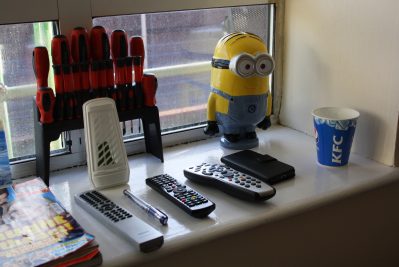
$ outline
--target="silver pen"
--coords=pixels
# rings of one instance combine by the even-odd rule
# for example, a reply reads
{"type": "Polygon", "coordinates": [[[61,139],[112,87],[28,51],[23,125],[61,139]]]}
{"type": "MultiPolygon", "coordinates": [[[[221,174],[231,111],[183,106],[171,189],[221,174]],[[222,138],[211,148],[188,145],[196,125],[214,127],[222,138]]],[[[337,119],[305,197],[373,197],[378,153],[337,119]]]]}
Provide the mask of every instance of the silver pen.
{"type": "Polygon", "coordinates": [[[167,225],[168,217],[167,215],[158,209],[153,207],[152,206],[141,199],[135,196],[128,189],[124,189],[126,190],[123,190],[124,195],[125,195],[137,205],[144,210],[147,214],[156,219],[163,225],[167,225]]]}

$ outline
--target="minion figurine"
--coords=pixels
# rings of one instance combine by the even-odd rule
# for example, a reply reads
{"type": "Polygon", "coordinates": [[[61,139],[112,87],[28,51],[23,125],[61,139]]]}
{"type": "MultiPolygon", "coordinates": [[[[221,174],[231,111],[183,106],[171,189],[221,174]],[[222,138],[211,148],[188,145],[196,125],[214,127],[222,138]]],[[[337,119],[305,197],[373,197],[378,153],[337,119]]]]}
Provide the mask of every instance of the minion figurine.
{"type": "Polygon", "coordinates": [[[270,121],[272,97],[269,91],[268,81],[268,77],[274,69],[274,59],[268,54],[266,45],[262,39],[257,35],[245,32],[235,32],[222,37],[217,44],[214,53],[212,60],[211,81],[211,91],[208,99],[207,110],[207,125],[203,132],[208,135],[213,135],[219,132],[219,127],[223,134],[220,142],[223,147],[231,149],[248,149],[258,146],[259,142],[255,131],[256,127],[266,130],[271,125],[270,121]]]}

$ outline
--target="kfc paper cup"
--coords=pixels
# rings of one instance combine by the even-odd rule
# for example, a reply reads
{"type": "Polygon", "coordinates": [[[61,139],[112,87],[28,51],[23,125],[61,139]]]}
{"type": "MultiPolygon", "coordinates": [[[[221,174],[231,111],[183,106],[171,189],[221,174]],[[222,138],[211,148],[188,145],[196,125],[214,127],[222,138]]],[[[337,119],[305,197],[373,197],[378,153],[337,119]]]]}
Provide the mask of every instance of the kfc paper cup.
{"type": "Polygon", "coordinates": [[[349,108],[333,107],[323,107],[313,110],[312,112],[314,124],[314,129],[316,141],[318,162],[322,165],[335,167],[347,165],[349,158],[352,143],[354,136],[357,120],[360,115],[358,111],[349,108]]]}

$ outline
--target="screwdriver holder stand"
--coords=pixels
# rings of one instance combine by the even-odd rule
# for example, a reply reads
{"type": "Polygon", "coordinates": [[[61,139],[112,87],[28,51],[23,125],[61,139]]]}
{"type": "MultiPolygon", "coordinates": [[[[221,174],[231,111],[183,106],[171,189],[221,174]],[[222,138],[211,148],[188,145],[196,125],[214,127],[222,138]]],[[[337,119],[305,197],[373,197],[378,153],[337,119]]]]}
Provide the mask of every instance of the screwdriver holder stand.
{"type": "MultiPolygon", "coordinates": [[[[37,109],[35,97],[33,100],[34,115],[34,128],[35,138],[36,160],[36,172],[37,176],[41,177],[46,184],[49,185],[50,165],[50,143],[58,139],[61,133],[67,131],[82,129],[84,128],[83,119],[77,119],[58,121],[48,124],[43,124],[39,121],[40,117],[39,110],[37,109]]],[[[136,119],[141,119],[143,124],[146,152],[152,154],[163,162],[163,151],[160,126],[159,113],[157,106],[145,107],[127,111],[119,111],[118,114],[120,122],[136,119]]]]}

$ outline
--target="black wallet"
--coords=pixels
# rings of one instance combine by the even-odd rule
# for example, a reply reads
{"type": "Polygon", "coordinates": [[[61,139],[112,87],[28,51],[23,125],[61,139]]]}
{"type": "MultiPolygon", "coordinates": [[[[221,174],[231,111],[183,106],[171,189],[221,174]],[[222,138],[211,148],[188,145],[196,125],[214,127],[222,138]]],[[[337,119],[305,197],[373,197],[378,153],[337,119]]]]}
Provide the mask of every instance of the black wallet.
{"type": "Polygon", "coordinates": [[[274,184],[279,182],[285,180],[289,179],[295,176],[295,171],[294,167],[282,162],[271,156],[266,154],[263,155],[251,150],[244,150],[226,156],[222,156],[221,160],[224,164],[234,169],[239,171],[253,176],[269,184],[274,184]]]}

